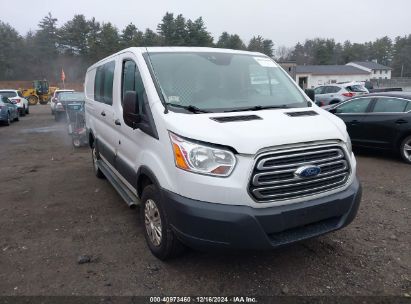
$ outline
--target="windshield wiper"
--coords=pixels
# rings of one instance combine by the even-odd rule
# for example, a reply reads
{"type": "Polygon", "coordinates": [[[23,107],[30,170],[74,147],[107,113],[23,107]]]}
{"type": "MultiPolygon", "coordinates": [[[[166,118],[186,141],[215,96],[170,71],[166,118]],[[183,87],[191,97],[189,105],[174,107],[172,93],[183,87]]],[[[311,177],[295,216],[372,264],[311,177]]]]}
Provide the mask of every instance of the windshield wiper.
{"type": "Polygon", "coordinates": [[[286,105],[277,105],[267,106],[255,105],[257,106],[243,108],[230,110],[224,111],[225,112],[233,112],[250,111],[257,111],[267,109],[283,109],[290,108],[286,105]]]}
{"type": "Polygon", "coordinates": [[[204,109],[202,109],[197,107],[193,105],[182,105],[170,103],[167,103],[168,106],[179,107],[177,108],[182,108],[192,113],[210,113],[212,112],[204,109]]]}

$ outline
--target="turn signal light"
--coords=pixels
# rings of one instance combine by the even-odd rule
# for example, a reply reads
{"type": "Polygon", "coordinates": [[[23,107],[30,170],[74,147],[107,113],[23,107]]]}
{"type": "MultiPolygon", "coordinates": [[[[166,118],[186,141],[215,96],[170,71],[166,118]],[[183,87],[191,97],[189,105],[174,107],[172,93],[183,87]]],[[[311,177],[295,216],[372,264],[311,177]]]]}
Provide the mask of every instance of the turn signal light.
{"type": "Polygon", "coordinates": [[[189,169],[189,167],[186,162],[182,152],[179,146],[175,143],[173,143],[173,147],[174,153],[175,158],[176,166],[182,169],[187,170],[189,169]]]}

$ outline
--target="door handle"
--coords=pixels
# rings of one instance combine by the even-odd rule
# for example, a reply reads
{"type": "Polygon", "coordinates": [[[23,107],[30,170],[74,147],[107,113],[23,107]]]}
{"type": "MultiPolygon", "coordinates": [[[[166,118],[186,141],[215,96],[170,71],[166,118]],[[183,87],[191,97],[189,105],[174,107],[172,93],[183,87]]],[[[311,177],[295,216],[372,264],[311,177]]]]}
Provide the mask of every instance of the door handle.
{"type": "Polygon", "coordinates": [[[114,123],[115,123],[115,125],[121,126],[121,123],[119,119],[116,119],[114,123]]]}
{"type": "Polygon", "coordinates": [[[403,119],[398,119],[398,120],[394,122],[397,124],[403,124],[408,123],[408,121],[403,119]]]}
{"type": "Polygon", "coordinates": [[[103,110],[101,113],[102,116],[106,116],[105,112],[103,110]]]}
{"type": "Polygon", "coordinates": [[[359,123],[359,121],[357,120],[352,120],[350,123],[353,125],[355,125],[359,123]]]}

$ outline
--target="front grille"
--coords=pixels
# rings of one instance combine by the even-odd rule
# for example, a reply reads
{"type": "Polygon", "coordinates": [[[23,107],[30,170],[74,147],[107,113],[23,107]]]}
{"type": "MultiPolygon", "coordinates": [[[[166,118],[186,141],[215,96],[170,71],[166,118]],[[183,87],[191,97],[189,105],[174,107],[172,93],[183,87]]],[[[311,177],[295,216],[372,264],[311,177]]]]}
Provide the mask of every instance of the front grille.
{"type": "Polygon", "coordinates": [[[303,196],[308,196],[327,191],[343,186],[348,180],[350,173],[350,167],[344,151],[341,146],[334,144],[329,145],[319,145],[283,150],[269,152],[258,156],[255,165],[250,182],[249,191],[253,198],[260,202],[294,199],[303,196]],[[321,171],[318,175],[311,177],[304,178],[294,174],[298,168],[307,165],[314,165],[320,167],[321,171]]]}

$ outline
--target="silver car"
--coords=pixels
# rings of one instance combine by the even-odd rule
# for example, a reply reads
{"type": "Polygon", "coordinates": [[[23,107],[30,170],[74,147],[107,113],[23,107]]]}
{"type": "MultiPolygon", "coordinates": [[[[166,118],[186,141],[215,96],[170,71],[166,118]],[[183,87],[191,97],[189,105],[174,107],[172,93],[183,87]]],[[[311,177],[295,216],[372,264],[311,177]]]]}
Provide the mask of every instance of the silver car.
{"type": "Polygon", "coordinates": [[[319,86],[314,89],[315,95],[315,100],[316,104],[322,107],[339,103],[353,97],[369,93],[367,89],[361,84],[353,83],[347,83],[343,84],[334,84],[319,86]]]}

